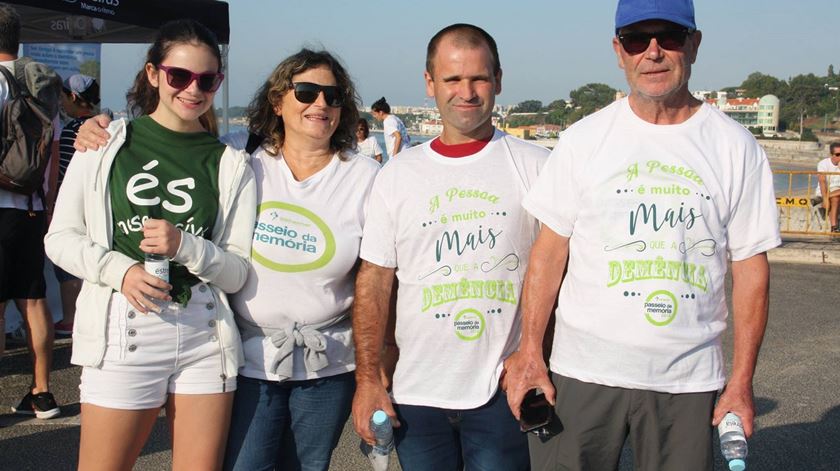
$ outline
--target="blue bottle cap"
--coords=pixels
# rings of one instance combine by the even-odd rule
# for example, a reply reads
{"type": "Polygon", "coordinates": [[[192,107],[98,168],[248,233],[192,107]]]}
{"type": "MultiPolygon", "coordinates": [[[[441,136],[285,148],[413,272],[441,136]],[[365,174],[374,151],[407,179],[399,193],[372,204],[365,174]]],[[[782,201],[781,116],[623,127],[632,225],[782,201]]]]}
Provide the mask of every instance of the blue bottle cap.
{"type": "Polygon", "coordinates": [[[387,422],[389,419],[386,413],[382,410],[379,410],[375,411],[372,417],[372,421],[377,425],[381,425],[387,422]]]}
{"type": "Polygon", "coordinates": [[[729,467],[730,471],[743,471],[746,469],[746,465],[744,460],[740,459],[734,459],[730,461],[729,462],[729,467]]]}

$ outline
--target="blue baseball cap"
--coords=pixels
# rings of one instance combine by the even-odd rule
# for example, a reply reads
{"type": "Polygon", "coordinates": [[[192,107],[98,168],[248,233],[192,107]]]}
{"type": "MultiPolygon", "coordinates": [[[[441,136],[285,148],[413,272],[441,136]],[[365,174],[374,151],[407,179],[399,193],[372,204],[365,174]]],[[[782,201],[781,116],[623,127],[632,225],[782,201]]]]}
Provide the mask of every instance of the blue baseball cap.
{"type": "Polygon", "coordinates": [[[672,22],[693,30],[696,29],[693,0],[619,0],[616,12],[615,23],[616,34],[623,27],[646,20],[663,20],[672,22]]]}

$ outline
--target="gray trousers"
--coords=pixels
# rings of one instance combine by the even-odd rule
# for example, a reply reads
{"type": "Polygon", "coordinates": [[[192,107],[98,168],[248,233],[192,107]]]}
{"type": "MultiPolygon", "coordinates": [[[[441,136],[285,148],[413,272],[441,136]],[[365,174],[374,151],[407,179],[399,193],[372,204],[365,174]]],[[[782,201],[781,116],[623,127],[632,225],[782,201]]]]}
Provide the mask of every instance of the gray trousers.
{"type": "Polygon", "coordinates": [[[707,471],[713,469],[712,432],[711,419],[717,392],[672,394],[604,386],[551,374],[557,393],[552,435],[544,438],[529,433],[529,446],[532,470],[608,471],[617,469],[622,448],[627,438],[633,450],[634,468],[639,471],[707,471]]]}

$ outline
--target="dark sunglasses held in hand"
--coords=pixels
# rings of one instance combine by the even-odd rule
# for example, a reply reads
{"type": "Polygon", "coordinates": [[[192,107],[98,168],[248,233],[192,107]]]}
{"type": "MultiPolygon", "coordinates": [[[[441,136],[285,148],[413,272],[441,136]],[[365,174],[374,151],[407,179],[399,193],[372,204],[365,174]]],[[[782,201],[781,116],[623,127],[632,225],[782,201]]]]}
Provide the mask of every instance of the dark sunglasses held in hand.
{"type": "Polygon", "coordinates": [[[341,107],[343,104],[343,96],[338,86],[328,86],[307,82],[298,82],[293,84],[295,98],[300,102],[306,104],[311,104],[315,102],[322,91],[326,104],[331,107],[341,107]]]}
{"type": "Polygon", "coordinates": [[[680,50],[684,45],[687,38],[691,31],[684,29],[679,30],[671,30],[652,32],[629,32],[618,35],[618,39],[624,49],[628,54],[635,55],[645,52],[648,48],[652,39],[656,38],[657,44],[665,50],[674,51],[680,50]]]}
{"type": "Polygon", "coordinates": [[[196,81],[198,87],[202,92],[209,93],[215,92],[221,84],[224,78],[224,74],[220,73],[207,72],[203,73],[196,73],[184,68],[159,65],[156,67],[166,73],[168,85],[178,90],[182,90],[188,88],[193,81],[196,81]]]}

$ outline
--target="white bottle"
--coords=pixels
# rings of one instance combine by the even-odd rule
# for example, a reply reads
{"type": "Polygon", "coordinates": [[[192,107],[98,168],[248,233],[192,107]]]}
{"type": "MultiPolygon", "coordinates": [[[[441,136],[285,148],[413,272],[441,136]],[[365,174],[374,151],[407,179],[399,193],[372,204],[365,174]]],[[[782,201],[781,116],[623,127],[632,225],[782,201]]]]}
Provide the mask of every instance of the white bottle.
{"type": "MultiPolygon", "coordinates": [[[[164,255],[146,253],[144,260],[144,268],[146,272],[168,283],[170,278],[170,258],[164,255]]],[[[150,298],[149,300],[159,308],[159,312],[178,305],[172,303],[172,304],[164,300],[150,298]]]]}
{"type": "Polygon", "coordinates": [[[371,417],[370,426],[375,438],[375,445],[371,446],[363,441],[360,446],[363,453],[370,459],[373,471],[387,471],[388,467],[390,453],[394,447],[394,442],[393,429],[389,418],[383,410],[376,410],[371,417]]]}
{"type": "Polygon", "coordinates": [[[719,424],[718,429],[720,440],[721,451],[728,464],[730,471],[744,471],[746,468],[745,460],[748,453],[748,448],[741,420],[736,414],[729,412],[719,424]]]}
{"type": "Polygon", "coordinates": [[[145,256],[144,267],[146,272],[168,283],[169,283],[169,257],[163,255],[146,253],[145,256]]]}

